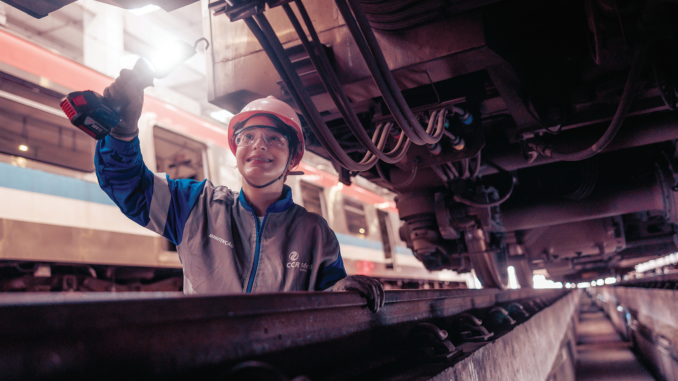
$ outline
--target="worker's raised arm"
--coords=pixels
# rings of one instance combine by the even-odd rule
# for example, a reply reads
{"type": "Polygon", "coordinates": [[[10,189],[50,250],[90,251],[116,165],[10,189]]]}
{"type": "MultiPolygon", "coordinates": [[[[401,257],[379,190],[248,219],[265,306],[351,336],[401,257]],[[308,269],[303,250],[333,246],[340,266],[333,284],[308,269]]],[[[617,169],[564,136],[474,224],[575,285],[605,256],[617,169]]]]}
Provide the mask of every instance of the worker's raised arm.
{"type": "Polygon", "coordinates": [[[205,182],[197,182],[193,180],[172,180],[165,174],[154,174],[145,165],[140,151],[137,126],[143,104],[143,86],[130,70],[122,70],[119,78],[104,91],[104,97],[115,99],[126,97],[127,106],[122,110],[122,120],[106,137],[97,143],[94,160],[96,172],[100,186],[115,203],[126,216],[138,224],[162,235],[177,245],[180,243],[185,223],[192,208],[203,189],[205,182]]]}
{"type": "Polygon", "coordinates": [[[184,225],[193,206],[204,188],[205,181],[199,182],[187,179],[177,180],[172,180],[165,174],[156,174],[152,172],[145,166],[139,147],[139,141],[137,137],[128,142],[108,136],[98,142],[95,153],[95,167],[100,187],[115,203],[126,216],[138,224],[162,235],[177,245],[181,243],[184,225]]]}

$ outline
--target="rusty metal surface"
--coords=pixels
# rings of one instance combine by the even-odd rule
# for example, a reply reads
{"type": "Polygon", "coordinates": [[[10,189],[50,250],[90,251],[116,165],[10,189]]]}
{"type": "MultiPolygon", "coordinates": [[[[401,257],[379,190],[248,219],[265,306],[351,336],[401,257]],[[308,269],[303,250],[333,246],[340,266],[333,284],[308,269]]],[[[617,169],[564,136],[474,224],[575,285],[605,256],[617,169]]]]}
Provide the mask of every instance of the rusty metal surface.
{"type": "Polygon", "coordinates": [[[621,214],[650,210],[665,210],[664,195],[660,182],[650,180],[643,183],[627,183],[625,189],[620,187],[613,189],[596,189],[596,192],[586,199],[578,201],[572,200],[547,200],[539,201],[531,200],[527,203],[507,202],[502,211],[503,219],[507,231],[514,231],[535,228],[543,226],[550,226],[615,216],[621,214]]]}
{"type": "MultiPolygon", "coordinates": [[[[479,70],[504,62],[485,46],[482,24],[482,12],[475,10],[464,14],[414,27],[396,34],[376,32],[376,37],[383,50],[388,65],[401,89],[411,88],[429,83],[428,70],[434,82],[479,70]]],[[[212,62],[208,63],[209,101],[235,113],[250,100],[267,95],[280,96],[279,76],[258,42],[242,21],[231,22],[225,15],[210,15],[205,20],[211,27],[210,32],[213,49],[212,62]],[[242,76],[245,69],[258,75],[242,76]]],[[[346,93],[353,103],[379,96],[379,92],[334,2],[314,1],[304,1],[305,6],[311,14],[321,42],[332,49],[335,69],[346,93]]],[[[284,47],[288,48],[300,43],[292,26],[285,16],[282,7],[266,10],[266,16],[284,47]]],[[[314,102],[320,111],[333,110],[334,106],[328,94],[321,94],[313,97],[314,102]]]]}
{"type": "Polygon", "coordinates": [[[385,305],[379,314],[373,314],[367,309],[363,298],[354,293],[299,293],[181,297],[163,294],[161,298],[148,294],[134,298],[112,296],[106,294],[82,296],[46,295],[1,298],[0,305],[0,371],[4,380],[111,374],[124,376],[133,371],[136,376],[160,376],[234,363],[254,357],[270,357],[294,370],[304,363],[307,368],[316,369],[307,363],[316,356],[318,366],[331,366],[332,354],[341,359],[335,348],[345,346],[353,348],[350,353],[360,355],[363,348],[379,348],[383,351],[408,332],[401,327],[430,319],[447,317],[466,311],[530,297],[555,298],[565,293],[561,290],[516,290],[500,292],[496,290],[387,291],[385,305]],[[298,354],[292,362],[280,360],[290,357],[289,352],[298,354]]]}

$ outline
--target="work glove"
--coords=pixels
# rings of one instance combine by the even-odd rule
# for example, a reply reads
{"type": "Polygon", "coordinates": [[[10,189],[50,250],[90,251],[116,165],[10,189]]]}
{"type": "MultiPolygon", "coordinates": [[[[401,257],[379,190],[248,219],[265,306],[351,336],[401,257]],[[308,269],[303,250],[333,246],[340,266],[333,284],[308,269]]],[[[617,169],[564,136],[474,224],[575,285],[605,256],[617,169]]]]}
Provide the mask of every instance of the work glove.
{"type": "Polygon", "coordinates": [[[125,69],[120,71],[120,76],[108,87],[104,91],[104,98],[115,103],[125,105],[121,110],[121,121],[111,130],[110,135],[116,138],[131,138],[138,135],[138,122],[143,108],[144,88],[152,84],[152,77],[150,80],[143,77],[131,70],[125,69]]]}
{"type": "Polygon", "coordinates": [[[352,275],[344,278],[339,281],[333,286],[332,291],[357,291],[367,299],[369,309],[376,313],[384,305],[385,299],[385,292],[381,283],[377,280],[371,277],[362,275],[352,275]]]}

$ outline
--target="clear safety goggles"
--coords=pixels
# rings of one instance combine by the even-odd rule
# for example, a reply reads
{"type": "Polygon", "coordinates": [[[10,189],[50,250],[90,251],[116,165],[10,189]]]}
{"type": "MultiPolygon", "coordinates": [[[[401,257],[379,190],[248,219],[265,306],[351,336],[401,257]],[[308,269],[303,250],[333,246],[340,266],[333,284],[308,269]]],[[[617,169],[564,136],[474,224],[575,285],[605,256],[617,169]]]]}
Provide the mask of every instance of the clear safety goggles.
{"type": "Polygon", "coordinates": [[[237,147],[244,147],[252,145],[260,137],[267,146],[283,149],[289,147],[289,142],[286,136],[269,126],[249,126],[246,128],[237,132],[234,141],[237,147]],[[261,128],[258,130],[254,130],[254,128],[261,128]]]}

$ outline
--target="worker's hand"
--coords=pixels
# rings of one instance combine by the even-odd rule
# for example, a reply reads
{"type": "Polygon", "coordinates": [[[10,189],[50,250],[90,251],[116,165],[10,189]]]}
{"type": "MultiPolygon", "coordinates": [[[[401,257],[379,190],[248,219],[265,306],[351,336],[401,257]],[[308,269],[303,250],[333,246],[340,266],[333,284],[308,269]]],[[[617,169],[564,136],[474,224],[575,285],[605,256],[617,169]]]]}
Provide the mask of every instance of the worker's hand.
{"type": "Polygon", "coordinates": [[[144,88],[148,86],[148,80],[146,80],[131,70],[124,69],[120,71],[120,76],[108,87],[104,91],[104,98],[112,101],[116,103],[125,105],[121,111],[121,121],[111,131],[110,135],[118,139],[129,140],[138,135],[138,122],[142,112],[144,93],[144,88]]]}
{"type": "Polygon", "coordinates": [[[357,275],[352,275],[342,279],[333,286],[332,291],[357,291],[367,299],[370,310],[376,313],[384,305],[385,299],[385,293],[382,284],[377,280],[369,276],[357,275]]]}

